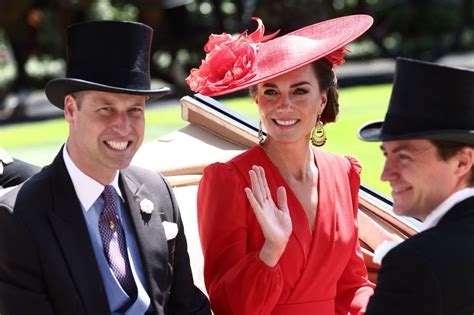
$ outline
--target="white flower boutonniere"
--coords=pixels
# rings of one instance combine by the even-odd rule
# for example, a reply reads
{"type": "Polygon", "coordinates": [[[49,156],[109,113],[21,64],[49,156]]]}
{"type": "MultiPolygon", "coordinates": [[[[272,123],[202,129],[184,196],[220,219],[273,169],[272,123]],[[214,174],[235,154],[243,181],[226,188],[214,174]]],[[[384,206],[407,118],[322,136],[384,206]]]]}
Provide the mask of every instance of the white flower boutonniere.
{"type": "Polygon", "coordinates": [[[140,210],[145,213],[147,214],[151,214],[152,213],[154,209],[154,205],[152,201],[148,199],[142,199],[140,203],[140,210]]]}

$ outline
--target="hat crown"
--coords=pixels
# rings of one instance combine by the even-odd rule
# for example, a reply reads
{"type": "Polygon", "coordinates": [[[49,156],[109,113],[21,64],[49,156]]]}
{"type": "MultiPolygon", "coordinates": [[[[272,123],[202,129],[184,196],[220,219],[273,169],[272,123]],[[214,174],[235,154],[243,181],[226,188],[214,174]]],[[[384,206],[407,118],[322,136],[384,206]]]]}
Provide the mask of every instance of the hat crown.
{"type": "Polygon", "coordinates": [[[66,77],[84,80],[114,87],[133,89],[150,89],[150,78],[149,69],[151,42],[153,32],[151,28],[141,23],[114,21],[94,21],[76,24],[68,27],[66,43],[67,47],[67,64],[66,77]]]}
{"type": "Polygon", "coordinates": [[[371,141],[382,141],[416,139],[434,139],[452,141],[474,145],[474,70],[450,67],[432,63],[404,58],[397,58],[393,86],[388,109],[384,121],[368,123],[359,130],[358,135],[362,140],[371,141]]]}
{"type": "Polygon", "coordinates": [[[148,101],[164,96],[169,92],[169,88],[163,87],[156,89],[151,89],[150,64],[151,45],[153,32],[152,28],[142,23],[119,21],[94,21],[75,24],[68,27],[66,32],[67,68],[65,78],[60,78],[49,81],[45,88],[45,93],[50,102],[59,108],[63,108],[65,95],[81,91],[90,90],[147,96],[148,101]]]}
{"type": "Polygon", "coordinates": [[[474,130],[474,71],[465,69],[455,68],[403,58],[398,58],[396,62],[396,68],[392,93],[382,132],[395,135],[419,132],[426,132],[444,130],[474,130]]]}
{"type": "Polygon", "coordinates": [[[330,50],[327,48],[336,46],[344,40],[334,37],[322,39],[317,39],[296,35],[289,34],[275,39],[271,41],[264,43],[260,49],[257,61],[257,71],[260,72],[259,81],[266,79],[268,77],[272,77],[274,73],[282,74],[312,62],[327,55],[330,50]],[[265,77],[263,74],[267,74],[265,77]],[[311,56],[311,58],[306,57],[311,56]]]}

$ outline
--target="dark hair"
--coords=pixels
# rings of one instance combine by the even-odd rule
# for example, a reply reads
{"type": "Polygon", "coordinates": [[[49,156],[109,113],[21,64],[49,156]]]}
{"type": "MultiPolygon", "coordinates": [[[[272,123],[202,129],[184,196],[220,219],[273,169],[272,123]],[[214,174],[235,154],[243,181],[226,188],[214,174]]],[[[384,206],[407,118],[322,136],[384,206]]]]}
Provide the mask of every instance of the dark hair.
{"type": "MultiPolygon", "coordinates": [[[[435,139],[429,141],[436,147],[439,156],[442,160],[446,161],[452,157],[464,147],[469,147],[474,149],[474,145],[471,145],[459,142],[443,140],[433,140],[435,139]]],[[[474,165],[471,168],[471,176],[469,182],[469,186],[474,187],[474,165]]]]}
{"type": "Polygon", "coordinates": [[[322,91],[327,91],[327,102],[326,106],[321,115],[321,121],[326,124],[326,123],[335,122],[337,116],[339,112],[339,107],[337,85],[337,81],[336,76],[331,63],[325,58],[322,58],[312,63],[313,69],[315,70],[316,76],[319,82],[321,92],[322,91]]]}
{"type": "Polygon", "coordinates": [[[80,110],[82,102],[82,99],[85,93],[84,92],[86,91],[77,91],[79,92],[74,92],[70,94],[75,100],[78,108],[80,110]]]}
{"type": "MultiPolygon", "coordinates": [[[[327,59],[323,58],[316,61],[311,64],[315,72],[316,77],[318,80],[320,88],[320,91],[327,91],[327,102],[326,106],[321,115],[321,121],[324,123],[334,122],[339,112],[338,94],[337,87],[337,81],[333,70],[332,65],[327,59]]],[[[249,92],[254,99],[257,91],[257,86],[255,85],[250,87],[249,92]]]]}

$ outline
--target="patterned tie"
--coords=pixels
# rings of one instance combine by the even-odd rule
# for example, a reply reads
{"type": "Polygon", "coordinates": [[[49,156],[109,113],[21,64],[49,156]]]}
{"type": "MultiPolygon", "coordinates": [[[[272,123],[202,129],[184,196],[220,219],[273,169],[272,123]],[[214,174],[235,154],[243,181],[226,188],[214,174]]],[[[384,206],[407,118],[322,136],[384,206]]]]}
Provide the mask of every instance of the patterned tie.
{"type": "Polygon", "coordinates": [[[122,287],[131,298],[136,294],[136,288],[129,262],[127,252],[126,242],[123,229],[117,212],[118,202],[118,197],[112,185],[106,185],[101,196],[104,201],[104,206],[101,212],[99,220],[99,230],[103,244],[104,252],[111,269],[122,287]]]}

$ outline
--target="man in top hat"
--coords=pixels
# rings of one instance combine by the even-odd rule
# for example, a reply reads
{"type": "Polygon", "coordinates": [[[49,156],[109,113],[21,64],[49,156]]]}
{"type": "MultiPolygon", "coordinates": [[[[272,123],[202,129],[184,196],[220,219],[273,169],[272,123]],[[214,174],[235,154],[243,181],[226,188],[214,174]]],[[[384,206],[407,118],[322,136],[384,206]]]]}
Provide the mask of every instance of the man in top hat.
{"type": "Polygon", "coordinates": [[[359,129],[359,137],[366,141],[382,141],[381,149],[386,158],[381,178],[392,186],[393,208],[396,214],[414,217],[423,221],[420,233],[390,250],[383,258],[376,291],[369,303],[366,315],[382,314],[426,315],[474,315],[474,76],[474,71],[454,68],[408,59],[397,59],[394,85],[385,121],[370,123],[359,129]]]}
{"type": "Polygon", "coordinates": [[[67,29],[67,72],[65,78],[49,81],[45,91],[51,103],[62,109],[69,127],[68,139],[53,162],[32,178],[0,199],[0,311],[1,315],[18,314],[134,314],[210,314],[208,300],[193,284],[185,236],[179,210],[170,187],[160,175],[135,167],[129,167],[130,161],[143,140],[145,101],[156,99],[168,93],[168,88],[150,89],[149,61],[152,29],[141,23],[110,21],[96,21],[73,25],[67,29]]]}

